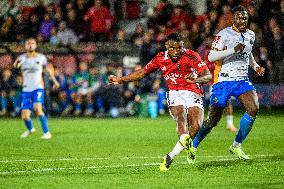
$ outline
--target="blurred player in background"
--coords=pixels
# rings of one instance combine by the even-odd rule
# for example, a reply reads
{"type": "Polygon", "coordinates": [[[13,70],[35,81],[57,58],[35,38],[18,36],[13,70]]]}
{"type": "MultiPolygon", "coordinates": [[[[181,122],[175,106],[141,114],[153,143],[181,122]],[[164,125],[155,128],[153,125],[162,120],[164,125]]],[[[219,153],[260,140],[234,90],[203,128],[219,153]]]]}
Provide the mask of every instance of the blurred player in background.
{"type": "Polygon", "coordinates": [[[239,100],[241,104],[245,107],[246,111],[242,118],[241,118],[239,130],[232,145],[230,146],[229,151],[240,159],[245,160],[249,159],[240,146],[251,130],[259,109],[258,97],[254,87],[250,82],[248,76],[248,68],[250,64],[259,75],[264,75],[264,68],[258,66],[251,52],[255,39],[255,33],[247,28],[248,18],[248,14],[245,8],[238,6],[233,10],[234,14],[234,18],[233,25],[222,30],[218,33],[213,42],[211,50],[208,57],[209,61],[223,60],[223,62],[217,62],[214,72],[214,84],[212,88],[212,94],[210,98],[210,106],[208,119],[204,123],[193,142],[194,148],[197,148],[199,144],[218,123],[222,116],[223,111],[226,106],[229,99],[232,95],[239,100]]]}
{"type": "Polygon", "coordinates": [[[226,121],[227,127],[226,125],[227,130],[233,133],[234,133],[238,130],[237,129],[234,125],[233,118],[233,105],[231,101],[233,100],[232,98],[228,101],[226,109],[227,116],[226,114],[226,121]]]}
{"type": "Polygon", "coordinates": [[[128,75],[123,77],[109,76],[109,84],[120,84],[125,82],[136,81],[145,77],[146,75],[159,69],[161,70],[163,75],[166,80],[169,90],[167,96],[167,100],[170,112],[177,125],[177,132],[179,139],[176,145],[170,153],[165,156],[163,161],[160,166],[160,171],[167,171],[172,163],[174,157],[180,153],[185,149],[188,161],[195,160],[195,152],[192,146],[192,141],[198,132],[203,120],[204,114],[202,97],[203,93],[200,84],[209,82],[212,78],[212,76],[206,65],[197,53],[191,50],[185,49],[181,36],[177,33],[171,33],[166,40],[166,45],[167,51],[161,52],[157,55],[143,68],[139,69],[128,75]]]}
{"type": "Polygon", "coordinates": [[[22,73],[23,78],[22,101],[21,110],[22,108],[21,116],[24,121],[26,126],[28,130],[24,132],[21,136],[21,138],[25,138],[35,132],[32,122],[31,117],[31,111],[34,110],[35,114],[38,116],[44,133],[41,139],[49,139],[52,137],[49,131],[47,119],[43,111],[44,95],[44,86],[42,74],[43,74],[43,69],[49,74],[51,78],[54,83],[54,87],[58,88],[59,84],[55,78],[53,71],[53,66],[50,64],[48,64],[46,56],[37,52],[36,53],[37,43],[34,38],[28,38],[25,42],[25,47],[26,53],[19,56],[14,63],[14,67],[20,69],[22,73]]]}

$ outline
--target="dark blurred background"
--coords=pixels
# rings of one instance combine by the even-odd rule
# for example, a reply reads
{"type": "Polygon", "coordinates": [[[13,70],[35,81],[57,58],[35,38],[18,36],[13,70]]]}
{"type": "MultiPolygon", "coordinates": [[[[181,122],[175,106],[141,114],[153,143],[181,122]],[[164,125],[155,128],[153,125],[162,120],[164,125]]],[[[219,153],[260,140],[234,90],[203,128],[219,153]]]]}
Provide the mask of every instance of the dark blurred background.
{"type": "MultiPolygon", "coordinates": [[[[23,44],[26,37],[35,37],[39,43],[38,51],[47,55],[49,62],[55,66],[56,76],[62,86],[57,90],[53,89],[51,81],[45,76],[46,97],[45,110],[49,116],[84,116],[105,117],[138,116],[154,118],[167,112],[165,82],[159,72],[150,75],[140,81],[118,86],[107,86],[109,74],[114,74],[120,76],[125,75],[145,65],[159,52],[163,50],[165,37],[172,32],[179,32],[183,35],[186,48],[199,52],[210,68],[214,64],[207,61],[207,57],[213,37],[222,29],[231,25],[233,17],[232,8],[240,4],[247,8],[249,15],[249,28],[255,32],[256,36],[253,53],[258,64],[266,69],[265,77],[259,77],[250,69],[250,78],[257,88],[261,107],[268,109],[284,106],[284,95],[283,28],[284,0],[175,0],[171,1],[163,0],[74,0],[36,0],[32,1],[24,0],[2,0],[0,4],[1,9],[0,26],[0,116],[19,116],[22,78],[19,72],[12,68],[12,64],[17,56],[24,52],[23,44]]],[[[208,88],[205,84],[205,104],[208,104],[209,95],[208,88]]],[[[233,105],[239,106],[236,100],[233,105]]]]}

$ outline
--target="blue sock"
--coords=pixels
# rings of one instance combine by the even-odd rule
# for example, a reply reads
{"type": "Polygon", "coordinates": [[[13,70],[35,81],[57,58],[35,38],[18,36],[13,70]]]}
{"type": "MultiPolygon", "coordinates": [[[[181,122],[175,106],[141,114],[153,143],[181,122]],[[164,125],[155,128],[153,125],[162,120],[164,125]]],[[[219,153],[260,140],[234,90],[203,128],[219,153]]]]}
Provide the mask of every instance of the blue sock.
{"type": "Polygon", "coordinates": [[[25,125],[30,132],[33,128],[32,121],[31,119],[30,119],[28,120],[26,120],[24,121],[25,125]]]}
{"type": "Polygon", "coordinates": [[[0,99],[1,97],[1,102],[2,110],[5,111],[7,110],[7,97],[5,96],[1,96],[0,99]]]}
{"type": "Polygon", "coordinates": [[[75,110],[81,110],[81,104],[77,103],[75,105],[75,110]]]}
{"type": "Polygon", "coordinates": [[[200,143],[207,135],[208,134],[210,133],[212,129],[205,127],[205,125],[203,124],[198,133],[195,137],[193,141],[193,147],[196,148],[197,148],[200,143]]]}
{"type": "Polygon", "coordinates": [[[241,143],[243,142],[252,128],[253,124],[255,120],[256,119],[251,118],[246,112],[241,119],[240,122],[240,127],[235,139],[236,142],[241,143]]]}
{"type": "Polygon", "coordinates": [[[39,116],[39,121],[40,119],[42,129],[44,133],[45,133],[49,132],[47,118],[45,115],[41,115],[43,116],[39,116]]]}

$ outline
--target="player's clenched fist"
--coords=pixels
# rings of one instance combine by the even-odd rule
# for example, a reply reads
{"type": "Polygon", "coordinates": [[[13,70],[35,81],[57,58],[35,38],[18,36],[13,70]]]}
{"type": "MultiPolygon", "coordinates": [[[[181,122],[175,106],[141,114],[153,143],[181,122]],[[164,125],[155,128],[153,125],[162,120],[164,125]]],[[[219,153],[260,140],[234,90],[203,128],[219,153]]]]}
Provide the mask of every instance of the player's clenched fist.
{"type": "Polygon", "coordinates": [[[258,67],[257,66],[256,71],[259,76],[263,76],[265,72],[265,68],[263,67],[258,67]]]}
{"type": "Polygon", "coordinates": [[[113,75],[110,75],[109,78],[109,84],[111,85],[120,84],[121,83],[121,79],[120,78],[113,75]]]}
{"type": "Polygon", "coordinates": [[[245,44],[240,43],[234,47],[235,52],[242,52],[244,50],[245,46],[245,44]]]}
{"type": "Polygon", "coordinates": [[[187,74],[185,77],[186,81],[189,83],[195,83],[195,79],[199,76],[195,73],[190,73],[192,74],[187,74]]]}

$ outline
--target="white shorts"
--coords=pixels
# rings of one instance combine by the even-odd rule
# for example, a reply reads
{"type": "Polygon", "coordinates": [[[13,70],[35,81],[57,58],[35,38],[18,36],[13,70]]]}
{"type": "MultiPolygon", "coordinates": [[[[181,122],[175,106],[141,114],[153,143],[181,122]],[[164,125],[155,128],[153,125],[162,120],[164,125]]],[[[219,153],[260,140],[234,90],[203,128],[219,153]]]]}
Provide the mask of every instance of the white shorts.
{"type": "Polygon", "coordinates": [[[171,90],[167,92],[167,98],[168,106],[177,106],[182,105],[187,109],[191,107],[196,107],[196,106],[203,110],[204,110],[202,96],[199,95],[191,91],[183,90],[171,90]]]}

